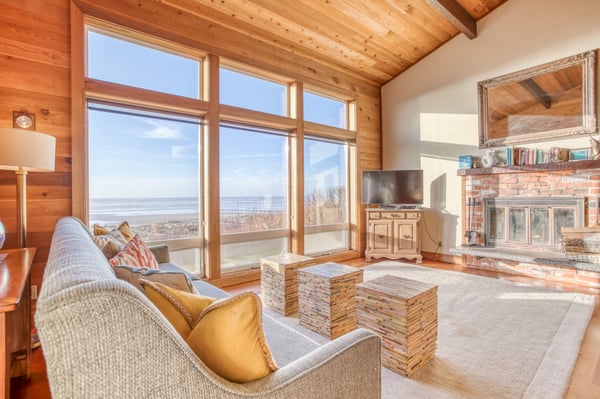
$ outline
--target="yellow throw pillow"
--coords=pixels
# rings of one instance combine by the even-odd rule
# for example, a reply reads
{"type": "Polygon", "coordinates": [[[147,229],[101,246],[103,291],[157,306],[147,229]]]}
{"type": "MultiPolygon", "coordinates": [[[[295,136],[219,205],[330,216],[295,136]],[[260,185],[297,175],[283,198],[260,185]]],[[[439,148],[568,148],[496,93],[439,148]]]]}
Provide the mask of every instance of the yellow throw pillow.
{"type": "Polygon", "coordinates": [[[188,337],[192,329],[203,310],[217,299],[169,287],[159,283],[142,279],[138,281],[144,289],[146,295],[155,305],[185,340],[188,337]]]}
{"type": "Polygon", "coordinates": [[[188,337],[186,341],[191,348],[208,367],[217,374],[230,381],[238,383],[250,382],[264,377],[276,370],[277,366],[272,356],[263,332],[262,321],[262,305],[259,297],[254,292],[246,292],[232,297],[215,301],[203,311],[188,337]]]}

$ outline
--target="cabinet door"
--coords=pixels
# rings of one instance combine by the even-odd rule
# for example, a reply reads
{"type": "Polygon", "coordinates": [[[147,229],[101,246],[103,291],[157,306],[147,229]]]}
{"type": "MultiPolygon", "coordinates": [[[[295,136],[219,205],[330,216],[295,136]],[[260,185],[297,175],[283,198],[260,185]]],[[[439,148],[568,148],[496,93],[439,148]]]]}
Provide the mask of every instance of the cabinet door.
{"type": "Polygon", "coordinates": [[[384,254],[393,253],[393,223],[391,220],[387,221],[381,220],[383,221],[377,221],[369,222],[368,231],[369,238],[368,241],[368,249],[370,253],[384,254]]]}
{"type": "Polygon", "coordinates": [[[417,222],[399,222],[394,222],[395,242],[395,253],[400,253],[407,252],[411,253],[416,251],[417,247],[416,236],[417,238],[417,229],[416,231],[417,222]]]}

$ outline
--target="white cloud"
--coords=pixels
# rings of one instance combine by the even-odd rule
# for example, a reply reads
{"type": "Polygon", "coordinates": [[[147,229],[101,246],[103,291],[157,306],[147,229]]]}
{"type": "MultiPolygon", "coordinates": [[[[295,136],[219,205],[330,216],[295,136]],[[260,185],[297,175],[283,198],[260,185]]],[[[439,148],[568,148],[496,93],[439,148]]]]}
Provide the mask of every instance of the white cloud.
{"type": "Polygon", "coordinates": [[[146,122],[154,128],[141,132],[141,137],[145,138],[154,139],[182,139],[182,134],[178,128],[167,124],[155,121],[148,121],[146,122]]]}
{"type": "Polygon", "coordinates": [[[175,146],[171,146],[171,156],[174,158],[193,158],[197,157],[197,149],[196,145],[173,145],[175,146]]]}

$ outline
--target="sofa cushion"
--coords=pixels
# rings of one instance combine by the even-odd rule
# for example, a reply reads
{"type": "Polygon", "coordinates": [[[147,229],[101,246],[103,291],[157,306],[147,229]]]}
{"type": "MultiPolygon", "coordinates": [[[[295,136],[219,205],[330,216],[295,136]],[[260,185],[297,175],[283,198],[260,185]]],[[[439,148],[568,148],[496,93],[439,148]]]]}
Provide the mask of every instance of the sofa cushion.
{"type": "Polygon", "coordinates": [[[202,312],[196,324],[185,341],[206,365],[217,374],[230,381],[240,383],[250,382],[264,377],[278,369],[272,356],[263,332],[262,321],[262,308],[260,299],[254,292],[247,292],[227,298],[215,301],[202,312]]]}
{"type": "Polygon", "coordinates": [[[138,268],[122,265],[112,267],[117,277],[132,284],[141,291],[145,292],[140,282],[141,279],[163,284],[169,287],[194,293],[196,293],[191,281],[187,274],[180,272],[169,272],[156,269],[142,268],[138,268]]]}
{"type": "Polygon", "coordinates": [[[112,266],[125,265],[136,267],[145,267],[155,269],[159,269],[159,266],[153,254],[141,238],[136,234],[123,248],[119,253],[110,259],[110,263],[112,266]]]}
{"type": "Polygon", "coordinates": [[[203,310],[217,299],[172,288],[165,285],[145,280],[140,280],[140,283],[144,289],[146,296],[150,299],[184,339],[188,337],[203,310]]]}

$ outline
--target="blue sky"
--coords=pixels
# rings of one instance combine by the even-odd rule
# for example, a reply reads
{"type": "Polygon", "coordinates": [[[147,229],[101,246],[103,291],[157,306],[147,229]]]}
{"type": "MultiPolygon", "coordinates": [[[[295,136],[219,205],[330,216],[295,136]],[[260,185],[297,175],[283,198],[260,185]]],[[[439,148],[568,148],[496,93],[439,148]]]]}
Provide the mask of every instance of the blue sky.
{"type": "MultiPolygon", "coordinates": [[[[89,149],[90,198],[181,197],[196,197],[199,191],[199,126],[187,120],[178,121],[155,118],[151,115],[124,115],[103,110],[89,109],[89,149]]],[[[118,40],[90,31],[88,35],[88,77],[198,99],[200,68],[198,61],[118,40]]],[[[220,151],[221,196],[283,196],[287,191],[287,141],[284,136],[269,134],[257,134],[230,128],[221,128],[220,151]]],[[[221,68],[221,102],[232,105],[280,115],[286,115],[285,86],[253,78],[221,68]]],[[[341,184],[346,172],[340,169],[340,146],[324,143],[311,142],[306,154],[315,167],[307,166],[307,189],[341,184]]],[[[305,119],[340,127],[342,110],[339,102],[306,93],[305,119]]]]}

